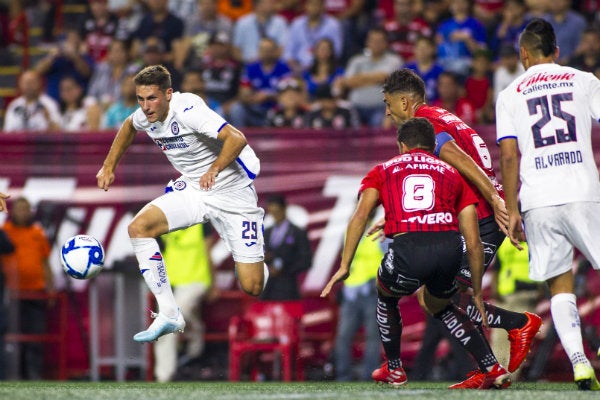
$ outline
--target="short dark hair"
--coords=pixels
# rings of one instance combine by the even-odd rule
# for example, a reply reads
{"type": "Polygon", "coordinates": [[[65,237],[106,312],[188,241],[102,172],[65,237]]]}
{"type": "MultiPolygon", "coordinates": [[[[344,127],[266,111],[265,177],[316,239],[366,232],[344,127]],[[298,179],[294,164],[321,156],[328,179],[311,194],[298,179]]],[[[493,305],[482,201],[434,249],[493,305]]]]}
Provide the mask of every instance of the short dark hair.
{"type": "Polygon", "coordinates": [[[402,68],[391,73],[385,80],[383,84],[383,93],[387,93],[402,92],[414,94],[421,98],[425,99],[425,84],[421,77],[412,70],[407,68],[402,68]]]}
{"type": "Polygon", "coordinates": [[[276,193],[270,195],[267,200],[267,204],[276,204],[282,207],[282,208],[286,208],[287,204],[287,203],[286,199],[284,195],[280,193],[276,193]]]}
{"type": "Polygon", "coordinates": [[[136,86],[150,86],[154,85],[158,86],[161,91],[165,91],[172,87],[171,76],[170,72],[162,65],[152,65],[144,68],[134,76],[134,82],[136,86]]]}
{"type": "Polygon", "coordinates": [[[533,18],[527,25],[521,35],[519,41],[520,45],[532,52],[539,51],[545,58],[555,53],[557,48],[555,32],[551,24],[546,20],[539,18],[533,18]]]}
{"type": "Polygon", "coordinates": [[[399,143],[403,143],[411,149],[416,148],[420,148],[431,152],[435,149],[436,143],[435,133],[433,125],[425,118],[416,117],[418,118],[411,118],[398,127],[398,132],[397,139],[399,143]]]}

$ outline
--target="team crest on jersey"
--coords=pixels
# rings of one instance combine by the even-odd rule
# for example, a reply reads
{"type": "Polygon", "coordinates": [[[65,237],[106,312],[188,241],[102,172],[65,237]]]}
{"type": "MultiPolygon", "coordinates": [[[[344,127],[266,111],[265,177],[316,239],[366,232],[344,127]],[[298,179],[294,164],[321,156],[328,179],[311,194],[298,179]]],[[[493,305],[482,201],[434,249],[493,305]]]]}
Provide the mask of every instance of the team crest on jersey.
{"type": "Polygon", "coordinates": [[[179,127],[177,122],[175,120],[171,125],[171,130],[174,135],[178,135],[179,133],[179,127]]]}
{"type": "Polygon", "coordinates": [[[185,189],[187,185],[186,182],[182,181],[175,181],[173,184],[173,188],[176,190],[180,191],[185,189]]]}

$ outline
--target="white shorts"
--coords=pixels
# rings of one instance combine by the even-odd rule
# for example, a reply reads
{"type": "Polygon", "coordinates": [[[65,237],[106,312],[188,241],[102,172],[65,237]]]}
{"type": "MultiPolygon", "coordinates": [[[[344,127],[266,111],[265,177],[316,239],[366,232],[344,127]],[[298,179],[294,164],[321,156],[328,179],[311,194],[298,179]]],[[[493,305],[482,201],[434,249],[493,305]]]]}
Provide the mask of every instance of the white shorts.
{"type": "Polygon", "coordinates": [[[600,269],[600,247],[598,243],[600,236],[600,203],[594,202],[577,202],[554,206],[532,209],[525,212],[523,216],[526,234],[530,255],[530,278],[534,280],[543,281],[557,276],[571,270],[573,258],[573,247],[577,248],[596,269],[600,269]]]}
{"type": "Polygon", "coordinates": [[[226,244],[236,262],[249,263],[261,262],[264,258],[263,222],[264,216],[264,210],[257,205],[257,195],[252,184],[238,190],[223,193],[195,190],[185,178],[180,178],[169,185],[173,190],[149,203],[161,209],[166,217],[170,231],[186,228],[196,224],[210,222],[226,244]]]}

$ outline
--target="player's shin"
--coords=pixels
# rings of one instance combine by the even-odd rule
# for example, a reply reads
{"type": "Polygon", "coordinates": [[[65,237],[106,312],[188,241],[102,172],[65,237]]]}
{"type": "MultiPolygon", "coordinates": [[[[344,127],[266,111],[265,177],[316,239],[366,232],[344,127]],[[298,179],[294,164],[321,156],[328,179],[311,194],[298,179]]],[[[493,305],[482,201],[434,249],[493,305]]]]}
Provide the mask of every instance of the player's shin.
{"type": "Polygon", "coordinates": [[[396,369],[402,366],[400,359],[400,342],[402,331],[402,319],[398,307],[398,298],[383,296],[379,293],[378,297],[376,315],[381,341],[388,361],[388,365],[391,370],[396,369]]]}

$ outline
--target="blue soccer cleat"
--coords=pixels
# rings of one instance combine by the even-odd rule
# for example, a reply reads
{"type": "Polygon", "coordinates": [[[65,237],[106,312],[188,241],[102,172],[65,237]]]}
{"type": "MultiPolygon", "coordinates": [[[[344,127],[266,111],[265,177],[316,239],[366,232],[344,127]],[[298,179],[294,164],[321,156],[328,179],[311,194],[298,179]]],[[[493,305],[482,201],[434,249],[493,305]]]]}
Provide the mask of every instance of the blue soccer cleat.
{"type": "Polygon", "coordinates": [[[161,313],[156,313],[152,312],[151,316],[154,320],[147,330],[138,333],[132,338],[137,342],[151,342],[156,340],[161,336],[177,332],[179,333],[183,333],[186,323],[180,311],[178,309],[178,314],[176,318],[170,318],[161,313]]]}

